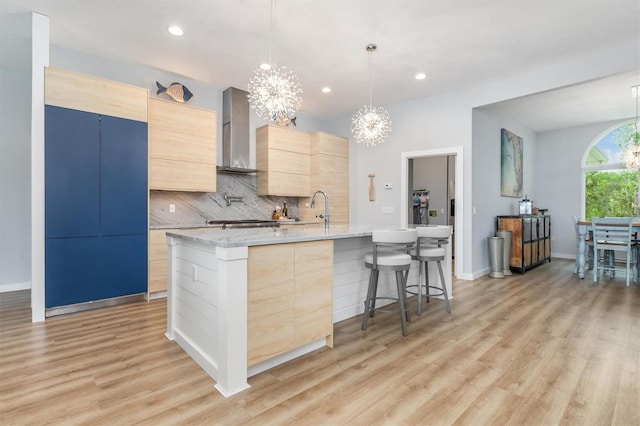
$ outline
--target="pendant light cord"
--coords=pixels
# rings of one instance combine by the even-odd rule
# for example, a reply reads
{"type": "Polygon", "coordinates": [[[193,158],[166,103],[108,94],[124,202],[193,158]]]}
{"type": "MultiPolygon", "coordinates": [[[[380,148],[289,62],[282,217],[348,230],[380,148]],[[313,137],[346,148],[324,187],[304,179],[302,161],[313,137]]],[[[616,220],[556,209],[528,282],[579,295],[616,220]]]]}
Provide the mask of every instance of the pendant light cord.
{"type": "Polygon", "coordinates": [[[370,107],[372,107],[372,55],[373,51],[370,50],[368,53],[369,53],[369,93],[370,103],[370,107]]]}
{"type": "Polygon", "coordinates": [[[270,19],[271,19],[270,25],[269,48],[269,65],[272,66],[272,47],[275,36],[276,19],[275,8],[275,0],[271,0],[271,15],[270,19]]]}

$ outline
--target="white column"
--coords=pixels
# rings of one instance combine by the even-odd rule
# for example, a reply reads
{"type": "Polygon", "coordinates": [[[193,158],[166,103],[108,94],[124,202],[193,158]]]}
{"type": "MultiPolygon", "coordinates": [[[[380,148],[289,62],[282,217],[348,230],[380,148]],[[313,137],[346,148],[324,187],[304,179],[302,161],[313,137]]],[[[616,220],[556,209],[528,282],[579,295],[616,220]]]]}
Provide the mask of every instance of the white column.
{"type": "Polygon", "coordinates": [[[49,65],[49,18],[43,15],[32,13],[32,79],[31,130],[31,289],[32,322],[42,322],[45,318],[45,291],[44,268],[44,68],[49,65]]]}
{"type": "Polygon", "coordinates": [[[216,253],[218,272],[218,296],[219,304],[218,309],[219,327],[218,331],[219,343],[218,347],[219,351],[216,357],[218,361],[218,379],[215,387],[226,397],[244,390],[250,387],[247,381],[247,271],[248,246],[231,248],[217,248],[216,253]]]}

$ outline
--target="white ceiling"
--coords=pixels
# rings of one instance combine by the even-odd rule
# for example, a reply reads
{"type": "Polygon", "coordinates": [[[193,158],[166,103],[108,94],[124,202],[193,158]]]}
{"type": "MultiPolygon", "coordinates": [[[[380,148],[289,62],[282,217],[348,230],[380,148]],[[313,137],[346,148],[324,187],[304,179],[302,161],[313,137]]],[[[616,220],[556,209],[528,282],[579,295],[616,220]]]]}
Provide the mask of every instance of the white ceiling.
{"type": "MultiPolygon", "coordinates": [[[[438,0],[277,0],[273,62],[286,66],[297,74],[304,89],[302,110],[319,118],[354,112],[368,101],[368,57],[364,46],[376,42],[378,50],[373,56],[373,103],[387,104],[466,88],[516,75],[557,61],[638,39],[640,35],[640,0],[438,0]],[[427,73],[427,79],[417,82],[413,77],[418,72],[427,73]],[[329,94],[320,93],[325,84],[334,90],[329,94]]],[[[230,86],[246,89],[248,81],[259,64],[268,60],[270,0],[0,0],[0,17],[26,11],[35,11],[50,17],[52,45],[117,61],[140,63],[186,76],[222,90],[230,86]],[[178,23],[186,34],[179,38],[169,35],[165,28],[178,23]]],[[[506,108],[536,131],[633,116],[635,103],[630,96],[630,86],[640,84],[640,72],[631,73],[592,83],[516,100],[506,108]]],[[[0,60],[10,57],[20,45],[10,27],[0,25],[0,60]]]]}

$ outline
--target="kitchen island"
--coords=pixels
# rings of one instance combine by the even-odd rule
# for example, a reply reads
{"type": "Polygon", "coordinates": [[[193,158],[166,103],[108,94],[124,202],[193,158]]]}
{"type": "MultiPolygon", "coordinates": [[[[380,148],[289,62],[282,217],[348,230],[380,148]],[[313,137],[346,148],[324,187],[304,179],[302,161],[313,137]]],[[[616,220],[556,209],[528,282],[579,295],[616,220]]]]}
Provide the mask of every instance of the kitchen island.
{"type": "MultiPolygon", "coordinates": [[[[371,226],[333,226],[327,231],[320,227],[297,226],[287,228],[230,229],[205,229],[168,232],[169,260],[167,337],[177,342],[216,382],[216,388],[227,397],[248,388],[247,378],[279,364],[324,346],[333,346],[333,323],[362,313],[370,271],[364,267],[364,254],[371,250],[371,226]]],[[[395,291],[394,275],[380,276],[379,294],[393,295],[395,291]]],[[[449,247],[447,260],[443,266],[446,271],[451,271],[449,247]]],[[[446,284],[451,295],[451,274],[445,274],[446,284]]],[[[417,279],[417,268],[413,268],[410,280],[417,279]]]]}

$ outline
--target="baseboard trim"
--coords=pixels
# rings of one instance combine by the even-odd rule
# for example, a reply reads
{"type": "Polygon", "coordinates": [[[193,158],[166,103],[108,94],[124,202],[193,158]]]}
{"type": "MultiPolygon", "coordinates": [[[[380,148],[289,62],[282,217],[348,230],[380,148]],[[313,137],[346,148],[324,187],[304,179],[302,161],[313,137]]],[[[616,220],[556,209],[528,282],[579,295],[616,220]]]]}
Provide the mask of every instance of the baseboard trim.
{"type": "Polygon", "coordinates": [[[0,284],[0,293],[16,291],[24,290],[28,290],[31,289],[31,282],[29,281],[27,282],[18,283],[0,284]]]}

